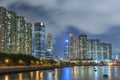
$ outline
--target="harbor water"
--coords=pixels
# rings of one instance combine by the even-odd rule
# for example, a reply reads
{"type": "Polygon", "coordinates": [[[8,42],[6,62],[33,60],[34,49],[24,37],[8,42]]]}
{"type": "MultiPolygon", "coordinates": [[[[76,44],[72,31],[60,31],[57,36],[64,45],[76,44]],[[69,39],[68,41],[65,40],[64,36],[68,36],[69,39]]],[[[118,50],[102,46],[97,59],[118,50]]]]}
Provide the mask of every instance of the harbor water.
{"type": "Polygon", "coordinates": [[[31,71],[29,72],[14,73],[8,74],[0,75],[0,80],[120,80],[120,66],[73,66],[75,67],[70,67],[58,68],[46,70],[31,71]]]}

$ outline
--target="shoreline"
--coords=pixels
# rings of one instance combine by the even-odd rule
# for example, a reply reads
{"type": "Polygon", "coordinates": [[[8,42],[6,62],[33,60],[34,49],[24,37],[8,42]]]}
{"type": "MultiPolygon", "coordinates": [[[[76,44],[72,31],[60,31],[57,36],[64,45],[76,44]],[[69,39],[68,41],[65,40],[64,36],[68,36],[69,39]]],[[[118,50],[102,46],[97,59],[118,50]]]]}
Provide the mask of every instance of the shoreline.
{"type": "MultiPolygon", "coordinates": [[[[13,73],[26,72],[31,71],[44,70],[52,69],[59,68],[69,67],[78,66],[109,66],[107,65],[67,65],[69,66],[65,65],[67,66],[10,66],[4,67],[0,67],[0,75],[9,74],[13,73]]],[[[116,65],[111,65],[114,66],[116,65]]]]}
{"type": "Polygon", "coordinates": [[[70,67],[74,67],[72,66],[9,66],[7,67],[0,67],[0,75],[8,74],[13,73],[26,72],[30,71],[43,70],[52,69],[57,68],[70,67]]]}

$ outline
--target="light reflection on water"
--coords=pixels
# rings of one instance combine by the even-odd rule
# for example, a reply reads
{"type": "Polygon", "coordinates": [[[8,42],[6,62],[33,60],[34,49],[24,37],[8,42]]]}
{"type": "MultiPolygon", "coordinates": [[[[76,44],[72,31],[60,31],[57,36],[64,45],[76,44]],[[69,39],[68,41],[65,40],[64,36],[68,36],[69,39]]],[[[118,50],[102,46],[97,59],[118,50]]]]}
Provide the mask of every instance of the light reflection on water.
{"type": "Polygon", "coordinates": [[[29,72],[21,73],[10,74],[2,75],[0,76],[0,80],[120,80],[120,67],[118,66],[97,66],[95,67],[96,71],[94,71],[94,66],[77,66],[73,67],[68,67],[48,70],[33,71],[29,72]],[[104,74],[106,74],[109,76],[107,77],[103,77],[104,74]]]}

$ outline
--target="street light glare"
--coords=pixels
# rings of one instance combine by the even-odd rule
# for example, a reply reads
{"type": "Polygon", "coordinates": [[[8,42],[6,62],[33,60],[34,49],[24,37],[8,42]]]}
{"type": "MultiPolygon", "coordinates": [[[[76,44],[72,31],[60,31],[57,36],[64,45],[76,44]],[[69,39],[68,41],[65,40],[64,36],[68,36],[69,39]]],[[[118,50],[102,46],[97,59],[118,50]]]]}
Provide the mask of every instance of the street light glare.
{"type": "Polygon", "coordinates": [[[68,42],[68,40],[65,41],[68,42]]]}

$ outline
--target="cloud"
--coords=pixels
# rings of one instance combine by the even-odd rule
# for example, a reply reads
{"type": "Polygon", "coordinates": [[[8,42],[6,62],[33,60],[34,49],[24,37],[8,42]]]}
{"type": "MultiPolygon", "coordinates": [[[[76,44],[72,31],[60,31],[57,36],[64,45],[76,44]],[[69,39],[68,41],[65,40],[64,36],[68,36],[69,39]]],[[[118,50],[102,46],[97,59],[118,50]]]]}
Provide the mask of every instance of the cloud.
{"type": "Polygon", "coordinates": [[[103,34],[112,26],[116,25],[120,25],[120,13],[119,8],[120,10],[120,4],[119,6],[120,1],[118,0],[98,0],[62,0],[14,0],[8,1],[4,0],[1,4],[4,4],[10,6],[8,7],[15,6],[11,8],[16,8],[17,11],[23,15],[25,15],[29,21],[30,20],[37,21],[38,19],[44,21],[48,27],[50,31],[55,31],[59,26],[60,31],[57,31],[57,33],[59,33],[63,30],[65,30],[67,26],[71,25],[80,30],[82,30],[89,33],[94,34],[103,34]],[[28,6],[28,8],[26,9],[22,6],[28,6]],[[21,13],[20,9],[21,11],[20,7],[24,8],[21,10],[23,10],[21,13]]]}

